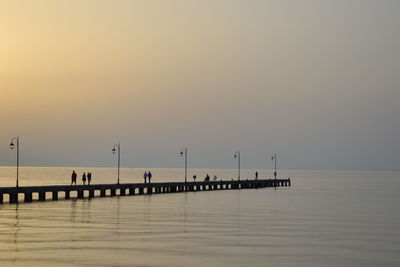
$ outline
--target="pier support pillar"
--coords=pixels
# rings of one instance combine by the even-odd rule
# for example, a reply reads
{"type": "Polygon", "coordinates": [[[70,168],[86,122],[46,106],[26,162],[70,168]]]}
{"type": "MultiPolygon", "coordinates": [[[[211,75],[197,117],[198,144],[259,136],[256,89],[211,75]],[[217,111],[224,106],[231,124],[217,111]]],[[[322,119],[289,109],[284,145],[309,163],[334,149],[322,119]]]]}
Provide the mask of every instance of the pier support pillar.
{"type": "Polygon", "coordinates": [[[82,190],[78,190],[77,193],[77,198],[79,199],[83,199],[84,197],[84,191],[82,190]]]}
{"type": "Polygon", "coordinates": [[[39,192],[39,201],[45,201],[46,199],[46,192],[39,192]]]}
{"type": "Polygon", "coordinates": [[[10,204],[14,204],[18,203],[18,193],[10,193],[9,196],[10,196],[9,201],[10,204]]]}
{"type": "Polygon", "coordinates": [[[65,199],[70,199],[70,191],[65,191],[65,199]]]}
{"type": "Polygon", "coordinates": [[[0,204],[3,204],[4,200],[3,199],[3,194],[0,194],[0,204]]]}
{"type": "Polygon", "coordinates": [[[116,189],[110,189],[111,193],[109,194],[112,196],[116,196],[116,189]]]}
{"type": "Polygon", "coordinates": [[[24,194],[24,202],[32,202],[32,192],[27,192],[25,193],[24,194]]]}
{"type": "Polygon", "coordinates": [[[135,193],[135,188],[129,188],[129,195],[134,195],[135,193]]]}
{"type": "Polygon", "coordinates": [[[125,196],[126,194],[126,189],[124,188],[120,188],[120,196],[125,196]]]}
{"type": "Polygon", "coordinates": [[[144,189],[143,188],[139,188],[139,193],[140,195],[144,194],[144,189]]]}
{"type": "Polygon", "coordinates": [[[89,190],[89,198],[94,198],[95,197],[95,193],[94,190],[89,190]]]}
{"type": "Polygon", "coordinates": [[[100,192],[100,197],[106,197],[106,189],[101,189],[100,192]]]}
{"type": "Polygon", "coordinates": [[[147,188],[147,194],[152,194],[153,192],[153,187],[149,186],[147,188]]]}
{"type": "Polygon", "coordinates": [[[52,199],[53,201],[58,200],[58,191],[53,191],[52,194],[52,199]]]}

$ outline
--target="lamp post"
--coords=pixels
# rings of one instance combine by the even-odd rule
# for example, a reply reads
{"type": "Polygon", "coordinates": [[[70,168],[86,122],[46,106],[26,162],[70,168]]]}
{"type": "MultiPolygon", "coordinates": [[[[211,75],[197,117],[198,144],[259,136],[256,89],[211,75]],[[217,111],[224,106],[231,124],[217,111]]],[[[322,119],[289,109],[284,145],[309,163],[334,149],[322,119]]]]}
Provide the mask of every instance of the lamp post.
{"type": "Polygon", "coordinates": [[[238,159],[238,180],[240,180],[240,151],[239,151],[235,153],[234,156],[235,159],[238,159]]]}
{"type": "Polygon", "coordinates": [[[184,156],[185,158],[185,184],[187,181],[187,148],[183,148],[180,153],[181,158],[182,157],[184,156]]]}
{"type": "Polygon", "coordinates": [[[17,172],[16,185],[17,189],[19,186],[19,136],[15,137],[13,137],[9,146],[12,151],[16,145],[17,166],[17,172]],[[15,140],[16,144],[15,146],[14,142],[15,140]]]}
{"type": "Polygon", "coordinates": [[[112,153],[115,154],[118,149],[118,173],[117,182],[118,186],[120,182],[119,183],[120,179],[120,143],[116,144],[115,144],[112,150],[112,153]]]}
{"type": "Polygon", "coordinates": [[[276,172],[277,166],[277,153],[276,153],[272,155],[271,159],[274,163],[275,167],[274,168],[274,175],[276,181],[277,175],[277,170],[276,172]]]}

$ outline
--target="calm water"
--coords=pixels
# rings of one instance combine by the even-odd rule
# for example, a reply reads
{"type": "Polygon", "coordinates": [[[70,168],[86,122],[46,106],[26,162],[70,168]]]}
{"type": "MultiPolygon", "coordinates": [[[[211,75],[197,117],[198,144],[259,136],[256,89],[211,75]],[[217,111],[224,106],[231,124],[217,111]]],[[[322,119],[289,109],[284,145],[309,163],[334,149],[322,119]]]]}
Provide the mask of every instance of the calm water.
{"type": "MultiPolygon", "coordinates": [[[[293,183],[291,188],[197,192],[146,196],[120,197],[85,200],[60,201],[0,206],[0,265],[29,266],[87,266],[300,266],[400,266],[400,172],[337,172],[281,171],[282,176],[292,178],[293,183]]],[[[21,169],[20,185],[68,184],[72,168],[36,168],[26,167],[21,169]]],[[[95,183],[115,183],[116,169],[94,168],[75,168],[79,172],[90,170],[93,174],[95,183]]],[[[152,169],[154,181],[182,180],[182,170],[172,169],[152,169]]],[[[201,177],[208,173],[223,179],[235,178],[236,170],[190,170],[189,175],[196,174],[201,177]]],[[[13,186],[15,182],[15,168],[0,167],[0,186],[13,186]]],[[[144,169],[121,169],[121,182],[140,182],[144,169]]],[[[254,170],[243,171],[242,177],[253,177],[254,170]]],[[[260,176],[265,177],[272,171],[260,171],[260,176]]]]}

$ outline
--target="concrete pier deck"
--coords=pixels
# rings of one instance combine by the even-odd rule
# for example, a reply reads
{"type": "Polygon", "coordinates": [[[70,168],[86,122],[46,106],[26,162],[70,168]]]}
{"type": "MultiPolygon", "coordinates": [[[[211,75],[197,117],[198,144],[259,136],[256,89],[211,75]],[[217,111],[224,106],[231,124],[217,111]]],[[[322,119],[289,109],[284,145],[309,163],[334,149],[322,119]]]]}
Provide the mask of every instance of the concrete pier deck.
{"type": "Polygon", "coordinates": [[[8,203],[13,204],[20,202],[42,201],[77,198],[78,199],[100,197],[135,195],[152,194],[159,194],[185,192],[219,190],[252,189],[270,187],[284,187],[291,186],[290,179],[271,179],[267,180],[250,180],[212,181],[206,182],[202,181],[196,182],[172,182],[150,183],[109,184],[77,185],[29,186],[25,187],[0,187],[0,204],[5,203],[4,195],[8,195],[8,203]]]}

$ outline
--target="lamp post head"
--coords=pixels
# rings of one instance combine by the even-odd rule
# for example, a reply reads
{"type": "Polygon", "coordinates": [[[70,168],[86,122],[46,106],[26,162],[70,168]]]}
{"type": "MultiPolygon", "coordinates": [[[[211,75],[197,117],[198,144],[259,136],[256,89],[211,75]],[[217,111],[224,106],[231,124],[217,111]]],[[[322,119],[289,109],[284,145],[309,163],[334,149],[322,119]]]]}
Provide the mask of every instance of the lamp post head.
{"type": "Polygon", "coordinates": [[[14,148],[14,143],[12,141],[9,146],[12,151],[14,148]]]}
{"type": "Polygon", "coordinates": [[[112,150],[112,152],[114,155],[116,151],[115,146],[112,150]]]}
{"type": "Polygon", "coordinates": [[[180,156],[183,156],[184,154],[184,152],[182,150],[180,153],[180,156]]]}

